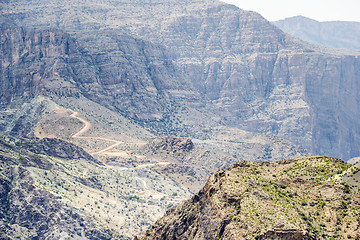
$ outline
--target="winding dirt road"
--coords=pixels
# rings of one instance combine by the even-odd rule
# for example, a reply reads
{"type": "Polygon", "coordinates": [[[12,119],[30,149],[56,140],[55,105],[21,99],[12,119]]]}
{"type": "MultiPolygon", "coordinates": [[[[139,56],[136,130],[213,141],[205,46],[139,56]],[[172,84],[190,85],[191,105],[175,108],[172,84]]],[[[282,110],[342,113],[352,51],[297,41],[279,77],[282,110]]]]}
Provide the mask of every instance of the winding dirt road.
{"type": "Polygon", "coordinates": [[[82,122],[85,125],[80,130],[71,136],[72,138],[85,139],[90,139],[101,140],[106,141],[114,143],[113,144],[100,150],[96,152],[91,152],[91,154],[95,154],[99,155],[103,154],[108,151],[122,144],[124,144],[124,142],[107,138],[99,137],[89,137],[83,136],[91,127],[92,126],[90,122],[79,116],[78,112],[75,112],[71,114],[70,117],[75,118],[82,122]]]}
{"type": "MultiPolygon", "coordinates": [[[[83,139],[92,139],[105,141],[110,142],[114,143],[113,144],[95,152],[90,153],[92,154],[101,155],[106,155],[107,151],[109,155],[113,154],[113,152],[108,152],[110,150],[122,144],[124,144],[124,142],[107,138],[99,137],[93,137],[83,136],[92,126],[92,124],[84,118],[80,117],[78,112],[73,112],[70,116],[70,117],[75,118],[82,122],[84,125],[79,131],[75,133],[71,136],[72,138],[83,139]]],[[[143,184],[144,191],[151,193],[153,195],[165,196],[167,194],[161,194],[153,190],[148,186],[146,181],[142,178],[137,176],[134,177],[143,184]]],[[[140,169],[155,166],[165,165],[169,165],[170,163],[171,162],[166,162],[158,161],[160,162],[139,165],[133,169],[140,169]]],[[[132,170],[129,168],[124,167],[120,169],[117,170],[132,170]]],[[[119,153],[123,153],[120,150],[119,153]]]]}

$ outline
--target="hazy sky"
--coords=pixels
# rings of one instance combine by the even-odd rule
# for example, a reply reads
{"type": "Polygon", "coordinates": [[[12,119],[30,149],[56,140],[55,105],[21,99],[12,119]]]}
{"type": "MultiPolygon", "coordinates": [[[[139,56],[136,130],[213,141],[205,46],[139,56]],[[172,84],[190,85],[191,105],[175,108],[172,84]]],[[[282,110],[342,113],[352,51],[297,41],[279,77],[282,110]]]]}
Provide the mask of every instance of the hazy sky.
{"type": "Polygon", "coordinates": [[[360,0],[297,0],[293,1],[289,0],[221,0],[224,2],[233,4],[244,10],[252,10],[258,12],[267,19],[271,21],[278,20],[288,17],[300,15],[320,21],[330,21],[334,20],[351,21],[355,21],[360,22],[360,0]]]}

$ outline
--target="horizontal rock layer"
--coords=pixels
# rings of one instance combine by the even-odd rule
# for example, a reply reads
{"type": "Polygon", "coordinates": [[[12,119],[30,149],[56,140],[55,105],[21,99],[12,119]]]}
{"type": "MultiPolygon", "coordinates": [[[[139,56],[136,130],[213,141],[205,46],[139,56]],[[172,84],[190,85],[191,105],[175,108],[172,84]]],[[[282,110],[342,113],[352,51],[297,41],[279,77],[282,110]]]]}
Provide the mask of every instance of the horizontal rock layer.
{"type": "Polygon", "coordinates": [[[197,110],[206,105],[206,110],[218,114],[225,124],[284,138],[317,154],[326,154],[347,159],[359,156],[360,131],[358,127],[359,111],[359,58],[357,53],[348,55],[330,50],[320,49],[292,38],[255,13],[245,11],[218,1],[104,1],[100,3],[92,0],[85,4],[68,1],[23,1],[18,4],[3,1],[3,27],[15,26],[37,27],[41,29],[56,28],[63,30],[5,30],[2,34],[3,41],[2,86],[8,93],[1,97],[2,102],[8,102],[13,96],[34,95],[37,91],[66,96],[80,94],[138,120],[145,121],[156,129],[169,128],[163,123],[172,111],[175,103],[197,103],[197,110]],[[61,31],[69,32],[71,36],[61,31]]]}

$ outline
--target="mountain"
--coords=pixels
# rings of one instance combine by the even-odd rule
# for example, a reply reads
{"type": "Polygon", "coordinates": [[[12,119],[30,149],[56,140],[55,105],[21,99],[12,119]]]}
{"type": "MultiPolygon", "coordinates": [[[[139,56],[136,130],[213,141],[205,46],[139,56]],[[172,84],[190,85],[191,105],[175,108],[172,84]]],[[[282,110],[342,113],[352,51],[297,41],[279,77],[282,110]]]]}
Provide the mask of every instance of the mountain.
{"type": "Polygon", "coordinates": [[[10,239],[14,236],[21,239],[120,239],[129,239],[150,227],[150,224],[163,215],[164,211],[190,195],[189,191],[178,185],[170,178],[158,171],[157,163],[138,164],[137,166],[131,165],[111,163],[104,164],[91,156],[81,148],[75,145],[59,139],[48,138],[38,139],[4,137],[0,138],[0,199],[1,203],[0,224],[1,238],[10,239]]]}
{"type": "Polygon", "coordinates": [[[203,122],[204,117],[192,117],[177,110],[186,105],[190,109],[208,114],[206,125],[222,123],[229,126],[263,134],[271,134],[281,139],[285,139],[315,154],[325,154],[348,159],[359,156],[359,131],[357,127],[359,116],[357,86],[359,63],[357,51],[351,54],[321,49],[298,41],[288,36],[260,16],[217,1],[121,1],[105,1],[100,4],[90,0],[83,3],[48,1],[7,1],[1,3],[3,20],[3,41],[2,84],[4,91],[0,97],[5,104],[23,92],[29,92],[21,97],[41,94],[47,97],[77,97],[81,96],[127,117],[159,134],[204,137],[205,133],[193,123],[203,122]],[[34,71],[21,71],[30,68],[34,71]]]}
{"type": "Polygon", "coordinates": [[[335,21],[319,22],[315,20],[301,16],[296,16],[273,22],[273,24],[281,29],[285,32],[291,35],[306,41],[323,46],[335,48],[352,49],[360,49],[360,23],[358,22],[335,21]]]}
{"type": "Polygon", "coordinates": [[[359,238],[359,229],[360,223],[358,213],[360,196],[359,189],[359,165],[353,165],[347,164],[337,159],[326,157],[312,157],[280,161],[275,163],[265,162],[260,163],[240,162],[225,170],[220,170],[210,177],[204,188],[190,199],[167,212],[164,217],[157,221],[140,239],[330,239],[354,239],[359,238]]]}
{"type": "MultiPolygon", "coordinates": [[[[245,11],[218,1],[162,0],[86,0],[81,2],[48,0],[9,0],[0,2],[0,133],[9,144],[17,146],[11,156],[13,164],[5,162],[6,168],[15,168],[21,161],[21,154],[36,154],[48,160],[53,168],[52,172],[43,171],[41,162],[25,167],[33,181],[34,190],[42,190],[53,199],[63,199],[69,209],[88,218],[91,225],[101,233],[126,238],[132,238],[148,228],[168,209],[182,202],[202,187],[209,175],[243,159],[251,161],[272,161],[316,154],[325,154],[348,159],[359,156],[359,61],[359,53],[320,48],[289,36],[256,13],[245,11]],[[79,155],[73,145],[88,153],[79,155]],[[71,144],[65,147],[63,142],[71,144]]],[[[5,228],[13,229],[5,237],[11,237],[17,226],[32,228],[14,220],[10,222],[3,216],[5,228]]],[[[44,236],[52,231],[38,229],[25,236],[44,236]]],[[[57,225],[71,237],[70,227],[57,225]]]]}

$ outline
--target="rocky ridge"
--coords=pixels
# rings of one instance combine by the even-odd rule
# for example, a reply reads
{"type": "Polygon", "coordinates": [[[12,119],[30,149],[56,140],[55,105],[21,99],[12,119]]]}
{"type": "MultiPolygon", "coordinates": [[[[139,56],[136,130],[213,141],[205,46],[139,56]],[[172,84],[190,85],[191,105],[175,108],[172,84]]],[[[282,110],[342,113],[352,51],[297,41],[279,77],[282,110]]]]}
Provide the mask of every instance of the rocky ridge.
{"type": "Polygon", "coordinates": [[[360,223],[358,212],[360,202],[359,165],[351,165],[337,159],[326,157],[311,157],[273,162],[252,163],[245,161],[237,163],[225,170],[220,170],[210,177],[204,188],[187,201],[167,212],[164,217],[157,221],[140,239],[329,239],[355,239],[360,237],[359,232],[360,223]]]}
{"type": "Polygon", "coordinates": [[[19,145],[33,153],[46,155],[60,158],[70,160],[82,159],[88,161],[101,165],[104,164],[98,160],[94,158],[88,153],[81,148],[71,143],[66,142],[60,139],[52,138],[44,138],[42,139],[22,140],[20,141],[19,145]]]}
{"type": "MultiPolygon", "coordinates": [[[[24,149],[21,144],[32,145],[29,142],[11,139],[10,141],[1,138],[0,143],[0,163],[1,167],[0,180],[0,202],[1,200],[0,226],[1,238],[6,239],[26,238],[35,239],[58,239],[62,238],[71,239],[83,238],[92,239],[120,239],[117,235],[96,223],[82,212],[74,208],[65,201],[63,197],[39,187],[38,183],[34,178],[32,173],[34,169],[39,169],[45,173],[54,171],[57,167],[51,163],[46,156],[46,152],[41,148],[41,155],[32,153],[24,149]]],[[[64,142],[58,145],[57,152],[69,143],[64,142]]],[[[93,157],[89,157],[88,161],[92,161],[93,157]]],[[[33,151],[37,146],[32,146],[33,151]]]]}

